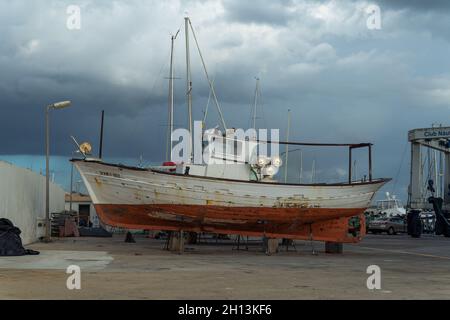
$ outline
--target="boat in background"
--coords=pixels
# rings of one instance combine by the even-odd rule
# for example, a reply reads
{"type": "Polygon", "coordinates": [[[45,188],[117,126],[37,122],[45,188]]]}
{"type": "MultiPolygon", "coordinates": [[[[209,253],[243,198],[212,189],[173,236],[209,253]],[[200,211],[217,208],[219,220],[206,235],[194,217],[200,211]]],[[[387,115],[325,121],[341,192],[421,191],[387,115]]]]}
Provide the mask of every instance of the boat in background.
{"type": "Polygon", "coordinates": [[[375,209],[377,214],[388,218],[393,217],[405,217],[406,215],[406,210],[403,205],[401,201],[394,195],[392,195],[388,192],[386,192],[386,198],[382,200],[379,200],[375,203],[377,203],[376,209],[375,209]]]}

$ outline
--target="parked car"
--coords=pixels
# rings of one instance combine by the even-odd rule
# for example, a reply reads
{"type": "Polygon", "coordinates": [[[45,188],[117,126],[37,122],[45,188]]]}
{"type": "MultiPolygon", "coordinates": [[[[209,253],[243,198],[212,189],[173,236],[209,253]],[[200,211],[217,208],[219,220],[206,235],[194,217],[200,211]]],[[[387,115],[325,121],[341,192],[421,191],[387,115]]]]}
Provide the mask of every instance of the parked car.
{"type": "Polygon", "coordinates": [[[369,226],[372,221],[380,220],[381,219],[386,219],[386,216],[382,215],[378,212],[375,212],[367,211],[363,214],[365,215],[365,219],[366,233],[369,233],[369,226]]]}
{"type": "Polygon", "coordinates": [[[397,233],[407,233],[407,224],[405,219],[401,217],[392,217],[390,218],[385,218],[374,220],[370,222],[368,227],[368,231],[374,233],[374,234],[379,233],[385,232],[390,235],[394,235],[397,233]]]}

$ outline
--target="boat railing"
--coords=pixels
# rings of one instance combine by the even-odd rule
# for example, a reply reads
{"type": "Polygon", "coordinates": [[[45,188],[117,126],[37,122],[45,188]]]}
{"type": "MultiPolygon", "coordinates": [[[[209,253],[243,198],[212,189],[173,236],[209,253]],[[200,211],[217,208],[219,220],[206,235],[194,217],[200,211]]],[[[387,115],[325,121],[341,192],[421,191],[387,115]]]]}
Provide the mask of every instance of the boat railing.
{"type": "Polygon", "coordinates": [[[261,143],[273,144],[286,145],[300,146],[323,147],[347,147],[349,156],[348,157],[348,169],[349,167],[348,176],[348,183],[351,184],[353,183],[352,178],[353,171],[352,168],[352,164],[353,150],[357,149],[366,148],[368,149],[368,156],[369,178],[369,182],[373,182],[372,157],[372,149],[373,143],[359,143],[355,144],[339,143],[318,143],[296,142],[269,141],[256,140],[256,142],[261,143]]]}

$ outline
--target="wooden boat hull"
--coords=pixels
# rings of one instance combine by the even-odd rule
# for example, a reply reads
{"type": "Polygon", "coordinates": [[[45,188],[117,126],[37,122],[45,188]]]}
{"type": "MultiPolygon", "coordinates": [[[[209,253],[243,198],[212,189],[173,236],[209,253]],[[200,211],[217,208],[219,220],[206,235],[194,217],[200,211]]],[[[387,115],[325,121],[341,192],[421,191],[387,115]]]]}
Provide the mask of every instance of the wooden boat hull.
{"type": "Polygon", "coordinates": [[[360,216],[365,208],[349,209],[268,209],[246,207],[232,208],[210,206],[164,205],[115,205],[99,204],[94,206],[101,221],[108,225],[130,229],[180,231],[246,235],[251,236],[265,236],[274,238],[310,239],[312,234],[313,240],[343,242],[357,242],[364,234],[364,219],[356,235],[349,232],[349,217],[360,216]]]}
{"type": "Polygon", "coordinates": [[[135,168],[105,164],[100,162],[75,160],[75,165],[80,172],[93,201],[100,220],[107,225],[129,229],[201,232],[255,236],[266,236],[272,238],[310,239],[323,241],[346,242],[358,242],[365,234],[364,211],[369,205],[375,193],[388,180],[379,180],[371,183],[324,185],[292,185],[261,183],[179,175],[135,168]],[[349,225],[350,220],[357,222],[355,228],[349,225]]]}

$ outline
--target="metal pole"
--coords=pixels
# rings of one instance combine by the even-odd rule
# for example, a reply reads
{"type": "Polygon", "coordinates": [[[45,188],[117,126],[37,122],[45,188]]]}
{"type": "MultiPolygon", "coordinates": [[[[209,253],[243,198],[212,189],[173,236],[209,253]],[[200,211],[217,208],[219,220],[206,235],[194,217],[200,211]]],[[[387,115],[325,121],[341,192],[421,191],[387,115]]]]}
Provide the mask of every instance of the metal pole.
{"type": "MultiPolygon", "coordinates": [[[[289,149],[289,145],[286,145],[286,156],[285,173],[285,178],[284,176],[285,183],[287,183],[288,167],[289,149]]],[[[291,116],[290,112],[292,111],[289,108],[288,112],[288,116],[287,133],[287,142],[289,142],[290,134],[291,116]]]]}
{"type": "Polygon", "coordinates": [[[70,200],[69,211],[72,212],[72,207],[73,201],[72,197],[73,191],[73,166],[74,166],[72,162],[71,165],[71,171],[70,188],[70,200]]]}
{"type": "Polygon", "coordinates": [[[46,224],[45,241],[47,242],[51,241],[50,208],[50,200],[49,196],[50,190],[50,171],[49,166],[50,146],[50,142],[49,115],[50,109],[62,109],[70,106],[72,102],[68,101],[62,101],[53,104],[46,107],[45,118],[46,136],[45,140],[46,150],[46,176],[45,199],[45,216],[46,224]]]}
{"type": "Polygon", "coordinates": [[[369,181],[371,182],[373,178],[372,160],[372,145],[370,145],[368,146],[369,150],[369,181]]]}
{"type": "Polygon", "coordinates": [[[105,111],[103,110],[102,109],[101,122],[100,140],[99,153],[99,159],[102,159],[103,141],[104,123],[104,115],[105,111]]]}
{"type": "Polygon", "coordinates": [[[189,17],[185,17],[185,29],[186,51],[186,68],[187,78],[186,76],[187,84],[187,95],[188,113],[189,127],[189,131],[191,136],[190,143],[190,159],[192,162],[193,154],[193,149],[192,136],[193,132],[192,128],[193,124],[192,123],[192,88],[191,71],[190,60],[189,37],[189,17]]]}
{"type": "Polygon", "coordinates": [[[410,180],[410,185],[409,189],[410,197],[409,206],[413,209],[418,209],[422,208],[423,204],[424,191],[422,190],[423,182],[424,169],[422,163],[422,152],[420,143],[416,142],[411,142],[411,157],[410,180]]]}
{"type": "Polygon", "coordinates": [[[256,129],[256,126],[257,110],[258,97],[259,91],[259,83],[260,79],[258,78],[256,78],[256,85],[254,101],[253,121],[253,129],[256,129]]]}
{"type": "Polygon", "coordinates": [[[173,118],[174,96],[174,77],[173,62],[174,56],[173,58],[174,50],[174,44],[175,36],[171,36],[171,48],[170,63],[169,96],[169,125],[168,146],[169,150],[167,152],[167,161],[172,161],[172,154],[173,144],[171,136],[173,131],[173,118]]]}
{"type": "Polygon", "coordinates": [[[299,183],[302,183],[303,169],[303,152],[301,149],[300,156],[300,178],[299,183]]]}
{"type": "Polygon", "coordinates": [[[349,147],[349,174],[348,178],[349,180],[349,184],[353,183],[352,182],[352,147],[349,147]]]}
{"type": "Polygon", "coordinates": [[[49,152],[50,154],[49,145],[49,135],[50,131],[49,126],[49,114],[50,106],[47,106],[46,109],[46,180],[45,203],[45,212],[46,226],[45,241],[48,241],[47,242],[51,240],[50,211],[49,204],[50,206],[49,195],[49,191],[50,187],[49,186],[50,182],[49,171],[49,152]]]}

